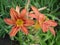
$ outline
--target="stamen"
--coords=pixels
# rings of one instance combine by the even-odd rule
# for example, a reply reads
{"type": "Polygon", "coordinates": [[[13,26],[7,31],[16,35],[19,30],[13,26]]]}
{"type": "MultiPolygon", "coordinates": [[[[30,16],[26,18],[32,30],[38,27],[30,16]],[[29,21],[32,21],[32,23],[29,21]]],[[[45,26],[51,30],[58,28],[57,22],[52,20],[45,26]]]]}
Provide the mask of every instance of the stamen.
{"type": "Polygon", "coordinates": [[[17,19],[16,24],[18,26],[22,26],[24,22],[23,20],[19,19],[17,19]]]}
{"type": "Polygon", "coordinates": [[[36,24],[34,26],[35,29],[39,29],[40,27],[40,26],[37,21],[36,24]]]}

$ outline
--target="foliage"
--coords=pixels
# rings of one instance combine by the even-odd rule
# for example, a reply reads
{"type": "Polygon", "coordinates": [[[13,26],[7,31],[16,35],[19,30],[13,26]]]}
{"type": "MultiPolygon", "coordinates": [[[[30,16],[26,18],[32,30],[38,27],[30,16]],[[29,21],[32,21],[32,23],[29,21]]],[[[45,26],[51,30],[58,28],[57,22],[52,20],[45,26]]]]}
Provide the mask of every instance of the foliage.
{"type": "MultiPolygon", "coordinates": [[[[17,35],[18,36],[16,36],[12,38],[11,39],[19,41],[19,44],[22,45],[30,45],[34,44],[45,45],[59,45],[60,41],[60,28],[59,30],[60,25],[60,21],[59,17],[60,13],[59,8],[60,10],[60,4],[59,0],[58,1],[56,0],[31,0],[30,5],[33,5],[37,7],[38,9],[45,6],[48,8],[39,12],[43,13],[48,17],[53,20],[57,21],[58,25],[59,26],[55,27],[56,34],[55,38],[50,32],[49,30],[47,33],[43,33],[40,28],[38,32],[37,30],[35,31],[31,28],[33,27],[29,27],[30,34],[26,36],[27,35],[24,35],[20,30],[17,35]],[[32,33],[32,31],[33,31],[33,32],[32,33]]],[[[5,23],[3,19],[7,17],[10,17],[9,14],[10,16],[9,11],[11,7],[15,7],[14,8],[18,5],[22,8],[20,9],[23,9],[27,3],[27,0],[0,0],[0,37],[4,38],[6,33],[10,33],[9,32],[11,28],[11,26],[9,26],[6,24],[5,23]]]]}

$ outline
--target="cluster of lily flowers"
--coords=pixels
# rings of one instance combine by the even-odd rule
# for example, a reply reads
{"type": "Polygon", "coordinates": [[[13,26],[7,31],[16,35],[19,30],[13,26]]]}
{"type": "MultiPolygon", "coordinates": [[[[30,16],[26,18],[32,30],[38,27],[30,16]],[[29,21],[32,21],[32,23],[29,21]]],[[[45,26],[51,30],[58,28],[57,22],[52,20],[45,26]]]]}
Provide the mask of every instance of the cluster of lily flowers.
{"type": "Polygon", "coordinates": [[[20,11],[20,7],[18,6],[16,6],[16,9],[12,8],[10,10],[10,14],[11,18],[5,18],[4,20],[8,25],[12,25],[13,26],[9,34],[11,38],[12,37],[14,36],[18,33],[17,32],[21,30],[24,34],[28,35],[29,33],[28,26],[33,26],[34,29],[39,30],[37,29],[41,28],[43,32],[47,32],[49,29],[50,31],[55,37],[56,32],[54,31],[54,27],[57,26],[57,23],[54,21],[46,18],[48,17],[44,15],[45,14],[40,13],[38,9],[36,7],[32,6],[31,7],[31,8],[33,12],[33,13],[27,11],[27,9],[25,8],[21,10],[20,11]],[[34,21],[33,18],[37,19],[34,21]],[[28,14],[28,19],[27,17],[28,14]]]}

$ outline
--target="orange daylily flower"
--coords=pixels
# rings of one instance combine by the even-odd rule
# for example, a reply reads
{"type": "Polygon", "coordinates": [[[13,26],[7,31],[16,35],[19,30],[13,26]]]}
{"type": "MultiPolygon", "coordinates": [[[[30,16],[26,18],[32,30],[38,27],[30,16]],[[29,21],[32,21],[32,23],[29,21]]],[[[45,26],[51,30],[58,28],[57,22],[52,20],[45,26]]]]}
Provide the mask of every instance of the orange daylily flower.
{"type": "Polygon", "coordinates": [[[27,36],[28,32],[28,31],[26,27],[29,26],[33,25],[34,24],[33,20],[29,19],[28,19],[25,17],[27,12],[26,9],[23,9],[20,13],[20,9],[17,5],[16,10],[13,8],[10,9],[10,13],[11,19],[5,18],[4,20],[8,25],[12,25],[13,26],[9,34],[11,37],[15,36],[16,34],[19,30],[23,31],[27,36]]]}
{"type": "Polygon", "coordinates": [[[51,32],[54,36],[55,35],[55,31],[54,31],[53,27],[57,26],[57,23],[55,21],[51,20],[46,20],[46,16],[45,15],[40,13],[36,7],[32,6],[31,7],[34,13],[30,13],[29,16],[33,18],[37,18],[36,19],[38,23],[35,24],[34,28],[36,25],[37,24],[37,26],[40,26],[41,27],[43,32],[47,32],[49,28],[51,32]]]}

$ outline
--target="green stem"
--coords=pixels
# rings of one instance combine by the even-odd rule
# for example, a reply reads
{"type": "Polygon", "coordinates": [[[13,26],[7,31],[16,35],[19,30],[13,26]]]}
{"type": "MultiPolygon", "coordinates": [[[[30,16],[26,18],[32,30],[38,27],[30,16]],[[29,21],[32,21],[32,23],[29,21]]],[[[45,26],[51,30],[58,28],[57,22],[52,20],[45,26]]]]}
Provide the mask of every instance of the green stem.
{"type": "Polygon", "coordinates": [[[28,14],[29,10],[30,0],[28,0],[28,1],[25,7],[27,10],[27,12],[26,15],[28,19],[28,14]]]}
{"type": "Polygon", "coordinates": [[[20,45],[23,45],[22,35],[20,31],[19,30],[18,36],[19,34],[19,40],[18,40],[20,45]]]}

